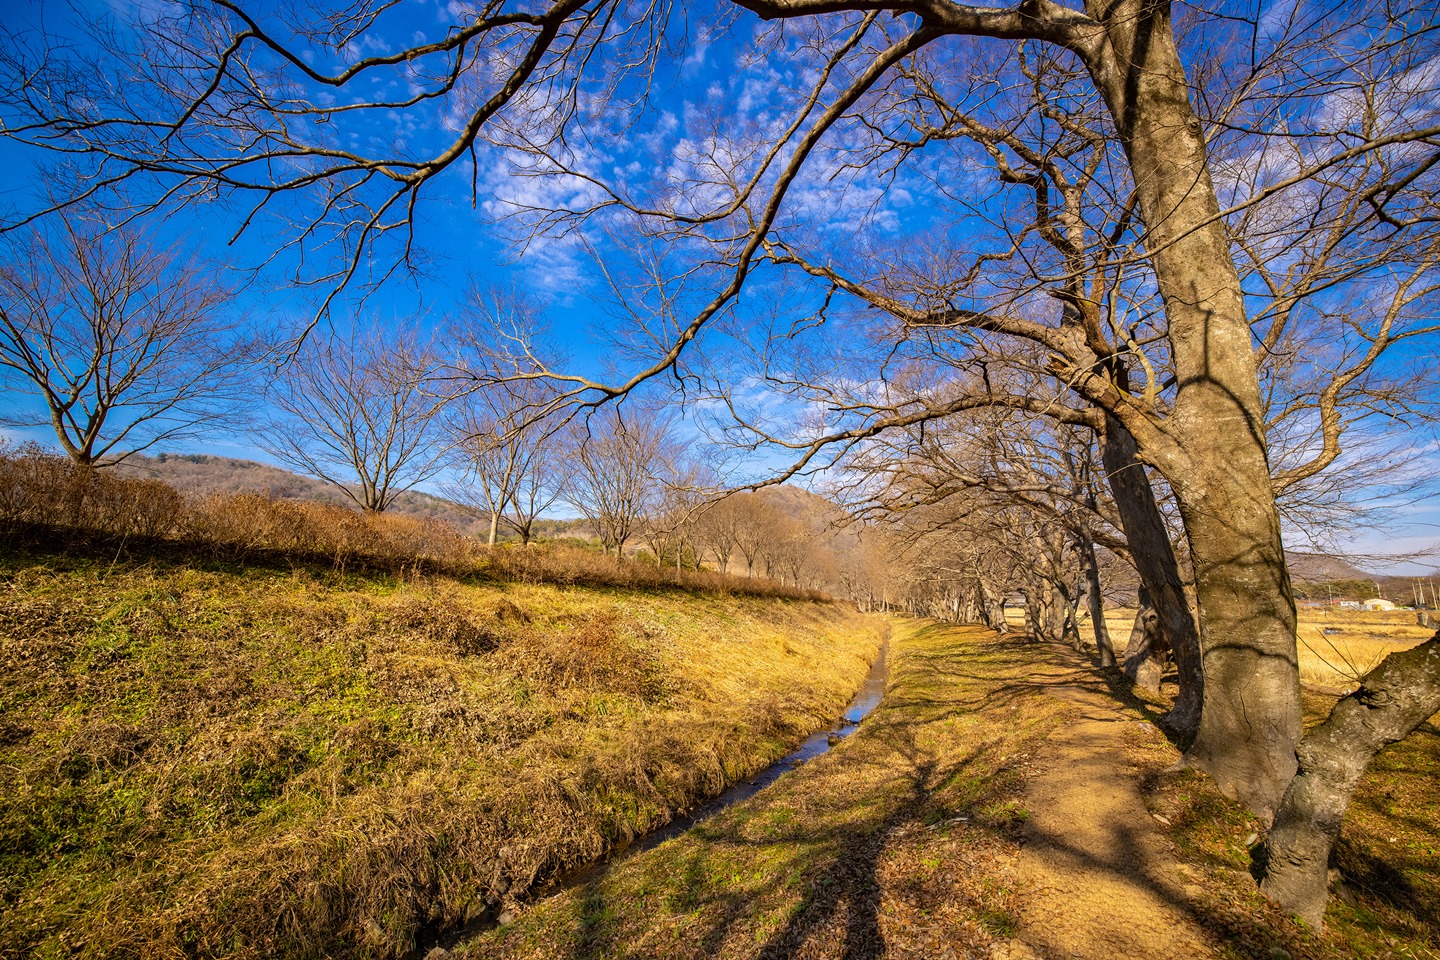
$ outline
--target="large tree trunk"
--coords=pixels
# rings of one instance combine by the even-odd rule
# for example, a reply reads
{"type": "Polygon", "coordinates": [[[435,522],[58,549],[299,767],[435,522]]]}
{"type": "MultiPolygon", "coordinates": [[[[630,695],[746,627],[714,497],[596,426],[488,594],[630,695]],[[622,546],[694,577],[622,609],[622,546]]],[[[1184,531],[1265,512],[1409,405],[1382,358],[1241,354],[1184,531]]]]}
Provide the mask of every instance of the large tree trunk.
{"type": "MultiPolygon", "coordinates": [[[[1178,676],[1178,692],[1174,706],[1165,719],[1165,724],[1185,739],[1193,738],[1199,726],[1205,686],[1200,647],[1199,633],[1186,596],[1176,556],[1151,484],[1142,464],[1137,460],[1137,444],[1132,434],[1114,417],[1107,415],[1105,430],[1101,439],[1101,456],[1119,516],[1142,586],[1142,594],[1149,599],[1140,606],[1152,608],[1164,637],[1164,643],[1175,658],[1178,676]]],[[[1135,632],[1125,655],[1126,675],[1136,683],[1141,661],[1131,662],[1140,652],[1134,649],[1135,632]]],[[[1158,671],[1147,668],[1144,688],[1159,691],[1158,671]],[[1155,673],[1153,686],[1149,682],[1151,673],[1155,673]]]]}
{"type": "Polygon", "coordinates": [[[1272,815],[1296,770],[1295,747],[1301,732],[1295,608],[1279,535],[1278,517],[1265,477],[1248,490],[1218,469],[1210,477],[1198,478],[1199,495],[1188,489],[1179,496],[1195,568],[1206,686],[1200,727],[1185,760],[1214,777],[1221,790],[1245,802],[1264,819],[1272,815]]]}
{"type": "Polygon", "coordinates": [[[1029,577],[1026,608],[1028,629],[1033,638],[1054,642],[1067,642],[1067,616],[1068,602],[1052,581],[1033,572],[1029,577]]]}
{"type": "Polygon", "coordinates": [[[1294,606],[1267,463],[1262,408],[1243,294],[1207,165],[1202,127],[1190,104],[1188,85],[1175,43],[1168,3],[1151,0],[1086,1],[1086,12],[1103,25],[1103,32],[1076,42],[1115,122],[1131,167],[1148,251],[1164,304],[1176,384],[1173,410],[1163,423],[1144,423],[1150,443],[1143,458],[1161,468],[1176,494],[1186,526],[1195,572],[1205,686],[1201,721],[1187,759],[1264,817],[1272,814],[1294,773],[1300,721],[1294,606]]]}
{"type": "Polygon", "coordinates": [[[998,633],[1003,635],[1009,632],[1008,622],[1005,615],[1006,603],[1003,594],[990,588],[982,578],[979,583],[981,595],[980,601],[981,607],[980,611],[982,622],[998,633]]]}
{"type": "Polygon", "coordinates": [[[1306,734],[1298,748],[1299,770],[1286,792],[1266,841],[1265,874],[1260,887],[1268,897],[1317,927],[1322,921],[1327,898],[1329,858],[1355,788],[1375,752],[1404,737],[1440,710],[1440,638],[1439,634],[1412,650],[1392,654],[1364,678],[1359,689],[1337,703],[1326,721],[1306,734]]]}

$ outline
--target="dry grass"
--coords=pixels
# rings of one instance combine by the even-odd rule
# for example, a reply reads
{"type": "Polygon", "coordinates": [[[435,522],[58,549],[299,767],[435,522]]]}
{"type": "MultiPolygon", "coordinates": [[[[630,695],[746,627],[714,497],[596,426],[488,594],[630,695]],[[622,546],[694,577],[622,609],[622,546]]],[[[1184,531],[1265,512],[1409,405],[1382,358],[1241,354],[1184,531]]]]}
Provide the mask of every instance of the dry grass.
{"type": "MultiPolygon", "coordinates": [[[[1360,678],[1391,652],[1407,649],[1433,636],[1434,628],[1418,627],[1414,611],[1370,612],[1312,608],[1301,608],[1299,612],[1298,649],[1300,678],[1305,684],[1348,692],[1357,686],[1360,678]]],[[[1106,611],[1106,624],[1118,652],[1122,652],[1128,639],[1135,615],[1134,609],[1114,608],[1106,611]]],[[[1088,642],[1093,638],[1086,622],[1081,633],[1088,642]]]]}
{"type": "Polygon", "coordinates": [[[1303,608],[1299,612],[1298,650],[1301,681],[1309,684],[1349,691],[1358,686],[1359,680],[1390,653],[1415,646],[1434,635],[1434,628],[1419,627],[1414,611],[1369,612],[1303,608]]]}
{"type": "Polygon", "coordinates": [[[1020,638],[999,639],[983,628],[909,622],[891,640],[892,670],[886,702],[840,747],[681,837],[618,864],[578,888],[533,906],[512,923],[460,948],[468,956],[492,958],[713,957],[904,957],[983,956],[1013,933],[1017,889],[1011,868],[1027,813],[1017,799],[1029,753],[1065,710],[1056,700],[1025,695],[1035,648],[1020,638]]]}
{"type": "Polygon", "coordinates": [[[163,555],[37,553],[9,543],[0,554],[0,896],[0,957],[279,956],[400,956],[425,928],[450,926],[524,893],[532,884],[650,828],[781,754],[801,733],[833,720],[857,685],[879,642],[879,623],[840,605],[675,592],[634,592],[533,583],[487,585],[430,575],[339,572],[332,567],[173,563],[163,555]]]}
{"type": "Polygon", "coordinates": [[[438,573],[495,580],[640,589],[684,589],[711,593],[826,600],[825,595],[761,579],[704,571],[679,570],[563,544],[487,548],[444,522],[386,514],[366,514],[331,504],[278,500],[254,494],[210,495],[191,501],[158,480],[121,477],[105,470],[81,470],[65,459],[30,448],[0,448],[0,530],[20,540],[83,539],[108,541],[112,548],[165,546],[217,560],[325,563],[340,571],[358,568],[403,574],[438,573]]]}

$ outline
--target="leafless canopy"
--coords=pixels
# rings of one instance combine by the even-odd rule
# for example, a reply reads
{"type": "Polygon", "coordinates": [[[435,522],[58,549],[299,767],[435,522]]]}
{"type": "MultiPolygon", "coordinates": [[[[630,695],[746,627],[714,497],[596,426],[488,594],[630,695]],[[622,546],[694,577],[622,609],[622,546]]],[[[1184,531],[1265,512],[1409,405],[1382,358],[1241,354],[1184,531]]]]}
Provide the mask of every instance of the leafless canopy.
{"type": "Polygon", "coordinates": [[[602,408],[577,427],[578,435],[575,449],[575,475],[568,495],[573,505],[594,525],[605,549],[621,552],[644,518],[657,512],[678,449],[671,435],[673,417],[654,407],[633,405],[602,408]]]}
{"type": "Polygon", "coordinates": [[[281,371],[267,397],[276,414],[264,429],[266,450],[289,465],[331,483],[364,511],[384,511],[398,494],[434,475],[442,464],[444,451],[436,421],[444,399],[432,390],[437,365],[428,348],[412,335],[400,335],[356,326],[347,337],[310,337],[281,371]]]}
{"type": "Polygon", "coordinates": [[[136,451],[214,427],[234,402],[248,361],[255,357],[255,345],[240,335],[223,269],[182,255],[177,246],[164,247],[135,229],[107,230],[74,210],[62,218],[48,220],[6,238],[0,268],[0,382],[40,399],[40,409],[31,417],[14,404],[1,422],[11,425],[50,425],[63,451],[78,465],[114,464],[136,451]]]}

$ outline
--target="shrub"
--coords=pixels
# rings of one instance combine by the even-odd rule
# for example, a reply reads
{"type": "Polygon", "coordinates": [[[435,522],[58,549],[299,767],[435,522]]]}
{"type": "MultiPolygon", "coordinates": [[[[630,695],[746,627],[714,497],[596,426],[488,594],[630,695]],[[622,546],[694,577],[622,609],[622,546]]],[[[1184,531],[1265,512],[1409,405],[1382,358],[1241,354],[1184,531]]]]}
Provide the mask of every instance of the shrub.
{"type": "MultiPolygon", "coordinates": [[[[189,502],[176,490],[157,480],[122,478],[93,467],[86,469],[32,446],[0,448],[0,525],[85,530],[111,536],[162,539],[233,560],[268,557],[328,563],[340,569],[353,564],[405,573],[425,570],[501,581],[646,589],[679,588],[710,593],[827,600],[822,593],[783,586],[775,582],[704,571],[682,571],[598,552],[577,542],[486,548],[446,523],[435,520],[358,512],[341,506],[274,499],[255,494],[212,494],[189,502]]],[[[491,642],[487,639],[460,640],[461,628],[454,641],[482,652],[491,642]]]]}

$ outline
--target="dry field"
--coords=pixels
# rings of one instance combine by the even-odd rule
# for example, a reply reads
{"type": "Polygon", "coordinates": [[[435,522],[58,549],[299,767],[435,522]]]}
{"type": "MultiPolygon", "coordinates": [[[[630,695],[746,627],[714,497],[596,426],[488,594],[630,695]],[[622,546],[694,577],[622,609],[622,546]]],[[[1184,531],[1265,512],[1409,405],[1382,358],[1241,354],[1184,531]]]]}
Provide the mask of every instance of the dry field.
{"type": "MultiPolygon", "coordinates": [[[[1302,608],[1299,612],[1299,665],[1302,684],[1348,692],[1356,687],[1359,679],[1391,652],[1410,648],[1432,636],[1435,628],[1418,627],[1414,611],[1371,612],[1302,608]]],[[[1123,650],[1130,634],[1135,612],[1132,608],[1114,608],[1106,611],[1106,623],[1118,653],[1123,650]]],[[[1088,643],[1093,638],[1087,620],[1082,623],[1082,635],[1088,643]]]]}

